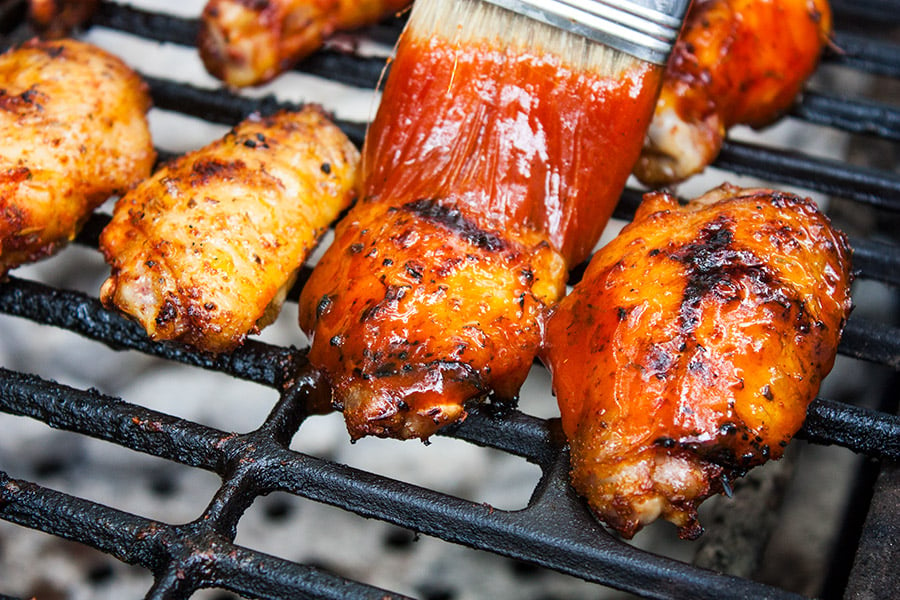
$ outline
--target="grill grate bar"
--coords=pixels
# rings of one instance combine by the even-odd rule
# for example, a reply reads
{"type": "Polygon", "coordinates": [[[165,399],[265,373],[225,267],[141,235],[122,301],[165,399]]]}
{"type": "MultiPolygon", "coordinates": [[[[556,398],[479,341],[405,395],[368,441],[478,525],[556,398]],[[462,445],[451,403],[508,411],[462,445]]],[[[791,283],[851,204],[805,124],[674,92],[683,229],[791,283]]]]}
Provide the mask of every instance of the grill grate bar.
{"type": "Polygon", "coordinates": [[[844,31],[835,31],[832,36],[832,45],[834,49],[824,56],[825,62],[872,74],[894,78],[900,78],[900,45],[879,40],[870,36],[844,31]]]}
{"type": "Polygon", "coordinates": [[[857,317],[851,317],[846,326],[839,345],[839,352],[857,358],[886,365],[896,370],[900,370],[900,328],[857,317]]]}
{"type": "MultiPolygon", "coordinates": [[[[233,577],[220,578],[215,572],[221,567],[219,557],[232,554],[233,524],[254,497],[277,489],[380,519],[430,535],[530,561],[587,579],[634,591],[649,582],[661,591],[648,597],[669,598],[719,598],[726,592],[735,597],[793,598],[791,594],[745,580],[718,575],[645,552],[616,540],[587,518],[584,505],[567,483],[568,458],[560,449],[543,455],[552,463],[542,465],[546,474],[527,509],[509,512],[410,485],[336,463],[293,452],[271,441],[264,431],[241,436],[218,431],[112,399],[91,391],[82,392],[29,376],[1,370],[2,380],[11,384],[0,393],[6,411],[42,418],[55,427],[74,425],[73,429],[162,457],[218,472],[227,481],[202,517],[182,528],[155,522],[1,475],[2,500],[0,512],[7,520],[39,527],[43,531],[92,545],[127,562],[143,565],[159,575],[161,568],[183,572],[179,581],[157,576],[157,587],[219,585],[236,590],[233,577]],[[107,423],[92,424],[95,418],[111,410],[107,423]],[[633,573],[620,569],[626,563],[633,573]]],[[[238,569],[247,576],[262,558],[238,569]]],[[[246,550],[247,557],[258,557],[262,554],[246,550]]],[[[171,597],[152,593],[148,597],[171,597]]]]}
{"type": "Polygon", "coordinates": [[[900,109],[882,103],[862,101],[841,96],[812,91],[804,92],[801,101],[796,104],[791,113],[794,116],[815,124],[833,127],[852,133],[873,135],[891,141],[900,141],[900,109]]]}
{"type": "Polygon", "coordinates": [[[812,157],[797,152],[726,140],[714,166],[737,173],[798,186],[830,195],[850,199],[869,206],[900,213],[900,175],[880,170],[849,165],[835,160],[812,157]]]}
{"type": "Polygon", "coordinates": [[[64,290],[11,276],[0,288],[0,308],[6,313],[28,318],[34,321],[67,329],[103,343],[115,350],[131,349],[175,361],[225,373],[239,378],[278,388],[297,367],[298,354],[295,348],[283,348],[250,339],[232,354],[212,355],[194,352],[176,344],[152,342],[138,323],[131,321],[112,311],[106,311],[97,299],[77,291],[64,290]]]}
{"type": "Polygon", "coordinates": [[[157,575],[156,581],[146,598],[185,597],[197,589],[205,587],[220,587],[252,597],[281,600],[286,597],[335,599],[356,598],[376,600],[405,597],[330,574],[325,571],[238,546],[214,531],[206,514],[194,523],[178,527],[143,518],[25,481],[12,478],[0,470],[0,513],[5,519],[96,548],[130,564],[143,566],[157,575]]]}

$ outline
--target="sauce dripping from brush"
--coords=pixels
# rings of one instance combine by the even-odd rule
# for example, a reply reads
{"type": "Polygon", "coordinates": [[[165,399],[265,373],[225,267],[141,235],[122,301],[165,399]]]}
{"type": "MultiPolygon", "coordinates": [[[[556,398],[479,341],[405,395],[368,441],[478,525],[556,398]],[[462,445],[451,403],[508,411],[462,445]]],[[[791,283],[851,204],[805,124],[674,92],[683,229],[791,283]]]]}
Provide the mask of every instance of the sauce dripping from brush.
{"type": "Polygon", "coordinates": [[[363,198],[395,204],[426,198],[452,204],[485,227],[527,227],[546,237],[571,266],[587,258],[611,215],[640,150],[658,92],[661,68],[633,59],[616,72],[571,67],[559,56],[520,48],[502,49],[487,41],[458,45],[443,37],[402,38],[381,102],[398,109],[379,111],[368,132],[363,161],[363,198]]]}

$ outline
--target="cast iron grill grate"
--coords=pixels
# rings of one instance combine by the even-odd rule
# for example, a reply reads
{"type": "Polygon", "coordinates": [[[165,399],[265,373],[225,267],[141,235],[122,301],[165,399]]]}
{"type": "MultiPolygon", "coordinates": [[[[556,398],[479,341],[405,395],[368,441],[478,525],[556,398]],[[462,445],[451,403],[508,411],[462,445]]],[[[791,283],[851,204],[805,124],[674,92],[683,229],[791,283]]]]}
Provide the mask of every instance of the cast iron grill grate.
{"type": "MultiPolygon", "coordinates": [[[[183,525],[168,524],[50,489],[0,471],[0,517],[14,523],[91,546],[122,561],[147,568],[154,577],[147,598],[186,598],[199,589],[216,587],[254,598],[382,598],[400,595],[234,544],[238,522],[255,499],[279,490],[453,542],[530,562],[593,582],[653,598],[788,598],[796,595],[751,580],[723,575],[638,549],[608,534],[592,519],[567,484],[567,457],[556,421],[536,418],[514,409],[487,405],[473,408],[467,421],[444,434],[518,456],[539,466],[543,474],[526,509],[507,512],[291,450],[290,442],[306,417],[305,405],[326,391],[304,359],[304,350],[251,340],[232,354],[218,357],[195,353],[174,345],[151,343],[138,325],[102,308],[96,297],[12,276],[0,286],[0,310],[6,314],[66,329],[114,349],[140,352],[268,386],[279,395],[262,427],[243,435],[227,432],[142,407],[91,389],[78,389],[0,366],[0,410],[218,475],[222,484],[199,518],[183,525]]],[[[732,173],[755,176],[837,197],[889,215],[900,213],[900,177],[897,173],[812,157],[795,149],[779,149],[732,141],[727,144],[715,166],[732,173]]],[[[819,397],[811,406],[801,436],[811,442],[839,445],[882,462],[889,474],[900,455],[900,419],[890,413],[819,397]]],[[[900,5],[887,1],[850,6],[836,1],[839,30],[826,63],[900,80],[900,45],[861,34],[857,24],[900,14],[900,5]],[[840,30],[842,15],[851,26],[840,30]]],[[[900,144],[900,107],[821,93],[809,93],[792,113],[792,118],[900,144]]],[[[268,112],[289,104],[273,97],[253,98],[147,76],[157,107],[229,126],[253,111],[268,112]]],[[[193,45],[196,21],[104,2],[93,24],[160,42],[193,45]]],[[[900,371],[900,328],[890,322],[851,317],[839,353],[900,371]]],[[[325,50],[297,67],[305,72],[355,86],[376,87],[384,61],[325,50]]],[[[895,239],[881,240],[851,237],[858,276],[893,286],[900,284],[900,246],[895,239]]],[[[897,551],[862,564],[851,579],[888,590],[897,588],[898,576],[890,570],[897,551]]],[[[885,477],[871,504],[881,530],[900,526],[889,507],[898,483],[885,477]]],[[[24,2],[11,2],[0,11],[4,48],[23,32],[24,2]]],[[[109,217],[97,213],[77,241],[92,248],[109,217]]],[[[626,219],[632,215],[641,193],[628,189],[615,216],[626,219]]],[[[338,121],[354,142],[361,144],[366,124],[338,121]]],[[[387,41],[398,33],[396,22],[373,30],[387,41]]],[[[864,536],[859,551],[875,553],[885,550],[864,536]]]]}

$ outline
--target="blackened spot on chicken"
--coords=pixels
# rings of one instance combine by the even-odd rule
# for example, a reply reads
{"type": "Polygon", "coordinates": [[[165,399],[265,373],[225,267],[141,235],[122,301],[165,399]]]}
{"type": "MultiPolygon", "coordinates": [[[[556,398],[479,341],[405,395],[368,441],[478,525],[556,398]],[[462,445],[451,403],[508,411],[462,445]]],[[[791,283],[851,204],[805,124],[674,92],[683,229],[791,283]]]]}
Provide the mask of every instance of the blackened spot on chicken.
{"type": "Polygon", "coordinates": [[[406,271],[413,279],[417,280],[421,280],[424,274],[425,266],[418,262],[410,260],[405,263],[404,267],[406,271]]]}
{"type": "Polygon", "coordinates": [[[465,217],[459,209],[442,205],[436,199],[420,199],[405,204],[402,208],[432,224],[442,226],[458,235],[459,237],[481,249],[491,252],[500,252],[506,247],[505,241],[497,235],[482,229],[465,217]]]}
{"type": "Polygon", "coordinates": [[[397,373],[398,367],[396,363],[391,361],[383,363],[378,366],[373,374],[374,377],[382,377],[394,375],[397,373]]]}
{"type": "MultiPolygon", "coordinates": [[[[43,47],[43,51],[50,57],[54,59],[57,58],[65,52],[65,47],[62,45],[48,45],[43,47]]],[[[36,48],[41,49],[41,46],[36,46],[36,48]]]]}
{"type": "Polygon", "coordinates": [[[178,313],[177,306],[171,300],[167,298],[160,309],[155,320],[157,325],[163,325],[175,319],[178,313]]]}
{"type": "Polygon", "coordinates": [[[747,289],[756,304],[773,304],[785,308],[781,312],[784,318],[789,318],[792,307],[797,307],[796,315],[797,325],[802,328],[808,317],[803,300],[788,297],[785,286],[772,273],[762,260],[750,251],[736,246],[732,229],[732,219],[726,215],[721,215],[705,225],[700,232],[698,240],[675,251],[670,256],[687,267],[687,281],[680,310],[681,328],[684,333],[690,333],[696,329],[700,320],[700,306],[704,299],[711,297],[723,304],[741,300],[736,290],[747,289]]]}
{"type": "Polygon", "coordinates": [[[664,378],[673,366],[676,358],[664,347],[660,345],[653,345],[648,349],[647,356],[647,362],[646,366],[649,373],[659,378],[664,378]]]}
{"type": "Polygon", "coordinates": [[[25,109],[35,109],[39,111],[43,110],[43,106],[39,100],[46,99],[45,95],[37,90],[33,86],[19,94],[15,95],[11,95],[4,89],[0,89],[0,109],[4,110],[13,111],[25,109]]]}
{"type": "Polygon", "coordinates": [[[328,295],[324,295],[317,304],[316,309],[316,314],[317,318],[321,318],[329,312],[332,307],[333,303],[333,298],[328,295]]]}
{"type": "Polygon", "coordinates": [[[737,433],[737,427],[734,423],[730,422],[724,422],[719,428],[719,432],[724,435],[733,435],[737,433]]]}
{"type": "Polygon", "coordinates": [[[360,322],[363,323],[372,319],[376,319],[390,311],[395,310],[398,303],[405,295],[409,288],[408,286],[404,286],[388,285],[386,289],[384,298],[378,302],[369,306],[363,310],[360,316],[360,322]]]}
{"type": "Polygon", "coordinates": [[[245,163],[241,161],[225,162],[213,159],[199,159],[192,164],[191,171],[191,185],[194,186],[205,184],[214,178],[226,178],[232,176],[245,167],[245,163]]]}

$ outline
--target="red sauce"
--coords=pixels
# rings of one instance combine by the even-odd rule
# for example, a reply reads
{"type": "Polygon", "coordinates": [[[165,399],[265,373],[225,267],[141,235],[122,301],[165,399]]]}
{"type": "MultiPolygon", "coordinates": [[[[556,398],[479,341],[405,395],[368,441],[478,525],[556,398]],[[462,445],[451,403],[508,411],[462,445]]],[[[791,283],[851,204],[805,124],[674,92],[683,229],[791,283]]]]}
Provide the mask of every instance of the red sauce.
{"type": "Polygon", "coordinates": [[[399,46],[377,116],[369,130],[363,157],[363,197],[392,204],[427,198],[456,206],[485,228],[529,227],[543,234],[572,266],[587,258],[610,217],[639,154],[659,88],[661,69],[635,60],[632,68],[617,76],[574,69],[557,56],[498,48],[484,41],[458,46],[440,37],[428,39],[404,36],[399,46]]]}

